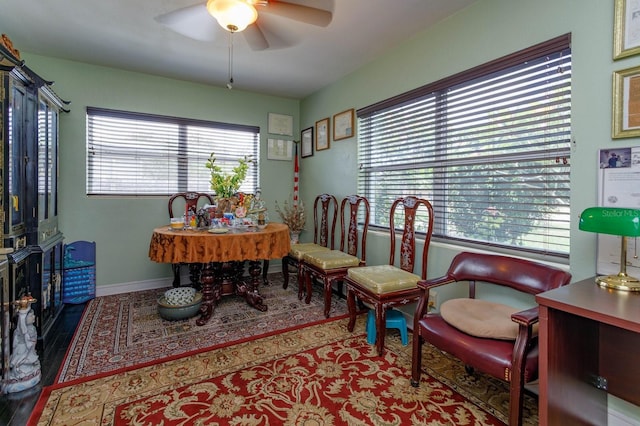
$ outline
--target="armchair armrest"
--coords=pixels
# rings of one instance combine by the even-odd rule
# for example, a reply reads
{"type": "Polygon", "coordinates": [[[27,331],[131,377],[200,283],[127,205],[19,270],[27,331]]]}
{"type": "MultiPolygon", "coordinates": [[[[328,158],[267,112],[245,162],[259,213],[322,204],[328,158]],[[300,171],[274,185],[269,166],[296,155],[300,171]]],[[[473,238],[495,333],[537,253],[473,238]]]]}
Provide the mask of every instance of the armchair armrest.
{"type": "Polygon", "coordinates": [[[511,320],[521,325],[527,326],[531,326],[538,322],[539,310],[537,306],[536,306],[529,309],[512,314],[511,316],[511,320]]]}
{"type": "Polygon", "coordinates": [[[417,282],[417,287],[421,290],[421,294],[417,304],[414,316],[414,329],[416,329],[418,321],[427,313],[428,304],[429,290],[436,287],[451,283],[456,281],[452,277],[448,276],[445,276],[437,278],[428,280],[421,280],[417,282]]]}
{"type": "Polygon", "coordinates": [[[456,281],[453,277],[446,275],[448,276],[443,276],[438,278],[427,280],[422,280],[418,281],[417,286],[425,290],[451,283],[456,282],[456,281]]]}

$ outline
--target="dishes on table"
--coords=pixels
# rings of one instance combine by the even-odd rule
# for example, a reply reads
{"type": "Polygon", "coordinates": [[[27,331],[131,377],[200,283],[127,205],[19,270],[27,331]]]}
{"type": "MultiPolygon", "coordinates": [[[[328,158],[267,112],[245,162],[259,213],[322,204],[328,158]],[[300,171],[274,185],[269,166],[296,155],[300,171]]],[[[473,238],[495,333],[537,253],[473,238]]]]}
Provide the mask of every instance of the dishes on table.
{"type": "Polygon", "coordinates": [[[212,228],[208,229],[208,232],[214,234],[223,234],[229,232],[229,228],[223,227],[215,227],[217,228],[212,228]]]}

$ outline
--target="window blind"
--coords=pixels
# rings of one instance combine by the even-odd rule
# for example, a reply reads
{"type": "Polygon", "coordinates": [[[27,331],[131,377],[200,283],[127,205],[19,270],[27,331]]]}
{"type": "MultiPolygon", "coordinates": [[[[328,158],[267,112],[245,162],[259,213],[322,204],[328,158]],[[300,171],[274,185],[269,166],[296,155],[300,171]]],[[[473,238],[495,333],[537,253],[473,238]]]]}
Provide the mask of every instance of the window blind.
{"type": "Polygon", "coordinates": [[[388,227],[389,207],[398,196],[414,195],[429,199],[434,207],[434,238],[473,244],[489,245],[568,258],[570,222],[571,82],[570,36],[566,35],[462,73],[358,111],[359,133],[359,192],[370,200],[372,227],[388,227]]]}
{"type": "Polygon", "coordinates": [[[239,191],[253,193],[259,185],[259,128],[255,127],[111,110],[87,107],[87,195],[167,195],[185,191],[210,192],[210,172],[205,165],[211,153],[215,152],[216,162],[227,174],[238,165],[238,159],[248,156],[255,160],[250,166],[249,171],[239,191]]]}

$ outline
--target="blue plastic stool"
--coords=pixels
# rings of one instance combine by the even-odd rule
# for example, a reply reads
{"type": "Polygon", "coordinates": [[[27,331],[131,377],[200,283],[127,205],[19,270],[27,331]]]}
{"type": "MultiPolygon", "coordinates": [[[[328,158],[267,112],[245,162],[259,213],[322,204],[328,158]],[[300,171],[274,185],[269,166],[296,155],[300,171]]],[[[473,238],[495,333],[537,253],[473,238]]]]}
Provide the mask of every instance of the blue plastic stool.
{"type": "MultiPolygon", "coordinates": [[[[386,312],[386,328],[395,328],[400,329],[401,341],[404,346],[408,345],[408,337],[406,320],[403,314],[399,311],[391,309],[386,312]]],[[[367,320],[367,344],[375,344],[376,340],[376,332],[375,313],[373,310],[369,310],[367,320]]]]}

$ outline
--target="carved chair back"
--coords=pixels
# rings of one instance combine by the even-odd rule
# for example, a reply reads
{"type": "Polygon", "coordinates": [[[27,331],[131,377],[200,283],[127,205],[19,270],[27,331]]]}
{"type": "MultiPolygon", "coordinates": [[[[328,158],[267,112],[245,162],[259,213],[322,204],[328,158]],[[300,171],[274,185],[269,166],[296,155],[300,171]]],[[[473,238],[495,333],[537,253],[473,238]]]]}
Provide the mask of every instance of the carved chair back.
{"type": "Polygon", "coordinates": [[[184,214],[187,207],[190,212],[196,213],[198,208],[199,201],[204,198],[209,204],[213,204],[214,202],[213,198],[210,194],[197,192],[184,192],[180,193],[176,193],[169,198],[168,205],[169,217],[171,218],[176,217],[173,215],[180,215],[184,214]],[[176,199],[183,199],[186,204],[186,207],[174,213],[173,204],[176,199]]]}
{"type": "Polygon", "coordinates": [[[340,250],[350,255],[358,257],[364,262],[366,259],[366,242],[370,213],[370,208],[368,200],[364,197],[357,195],[351,195],[344,198],[341,203],[341,227],[340,250]],[[362,231],[360,234],[359,225],[359,216],[361,215],[363,222],[362,227],[362,231]],[[360,248],[360,256],[357,255],[360,248]]]}
{"type": "Polygon", "coordinates": [[[325,193],[317,196],[314,202],[314,243],[324,247],[327,247],[333,250],[335,247],[335,231],[338,215],[338,204],[335,196],[325,193]]]}
{"type": "Polygon", "coordinates": [[[390,211],[390,229],[391,247],[389,264],[394,266],[396,251],[396,235],[399,231],[396,227],[396,221],[403,216],[404,218],[399,250],[399,267],[405,271],[413,273],[415,264],[416,252],[416,232],[424,232],[425,236],[424,246],[421,258],[422,263],[421,278],[426,280],[428,250],[433,229],[434,215],[432,204],[428,200],[410,196],[406,197],[396,199],[392,205],[390,211]]]}

